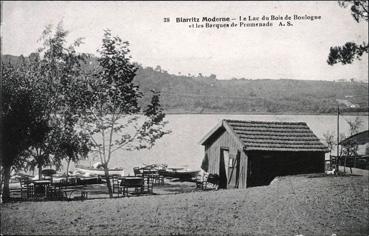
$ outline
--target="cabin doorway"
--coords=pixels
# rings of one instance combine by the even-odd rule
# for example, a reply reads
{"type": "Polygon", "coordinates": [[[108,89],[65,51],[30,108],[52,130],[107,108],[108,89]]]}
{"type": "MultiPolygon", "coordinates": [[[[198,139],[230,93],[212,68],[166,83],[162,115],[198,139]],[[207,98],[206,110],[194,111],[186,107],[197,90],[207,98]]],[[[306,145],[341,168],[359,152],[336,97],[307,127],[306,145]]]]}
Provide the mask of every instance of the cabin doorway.
{"type": "Polygon", "coordinates": [[[239,182],[239,166],[241,154],[239,150],[236,155],[234,155],[230,154],[229,157],[228,167],[227,182],[227,188],[238,188],[239,182]]]}
{"type": "Polygon", "coordinates": [[[220,151],[220,161],[219,178],[220,176],[219,184],[219,188],[227,188],[228,179],[229,159],[229,149],[227,148],[221,148],[220,151]]]}
{"type": "Polygon", "coordinates": [[[219,187],[222,188],[238,188],[238,183],[239,183],[238,179],[239,173],[240,152],[237,152],[237,155],[230,153],[228,148],[221,148],[220,151],[220,167],[219,174],[220,180],[219,187]]]}

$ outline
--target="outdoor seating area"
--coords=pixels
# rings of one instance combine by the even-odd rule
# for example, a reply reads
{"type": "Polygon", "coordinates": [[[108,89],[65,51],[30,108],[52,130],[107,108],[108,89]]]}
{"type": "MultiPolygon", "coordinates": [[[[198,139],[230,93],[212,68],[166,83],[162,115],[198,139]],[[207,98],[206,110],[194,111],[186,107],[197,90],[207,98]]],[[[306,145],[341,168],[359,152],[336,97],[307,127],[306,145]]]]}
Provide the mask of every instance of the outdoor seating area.
{"type": "MultiPolygon", "coordinates": [[[[64,201],[108,198],[109,194],[105,177],[101,175],[86,177],[82,175],[76,175],[72,173],[68,177],[64,174],[58,174],[50,169],[43,172],[41,178],[30,176],[23,174],[17,174],[12,185],[11,198],[17,201],[64,201]]],[[[173,194],[178,193],[212,189],[218,189],[210,183],[214,176],[204,175],[191,179],[185,178],[181,178],[184,172],[177,172],[181,174],[177,176],[162,176],[163,170],[166,170],[166,166],[153,164],[133,168],[134,175],[127,175],[113,174],[109,176],[110,184],[114,198],[128,197],[148,195],[152,195],[173,194]]]]}
{"type": "Polygon", "coordinates": [[[41,178],[21,173],[16,173],[12,179],[12,183],[10,187],[10,196],[12,200],[31,201],[42,201],[65,200],[84,200],[88,198],[89,192],[89,185],[98,184],[102,184],[102,180],[100,176],[89,177],[79,176],[72,174],[68,176],[65,174],[59,174],[53,169],[44,169],[41,173],[41,178]]]}
{"type": "Polygon", "coordinates": [[[17,199],[24,201],[39,201],[46,200],[50,201],[55,200],[71,200],[76,197],[82,200],[87,199],[88,193],[85,189],[83,185],[72,185],[72,184],[76,182],[72,177],[70,186],[65,180],[57,183],[53,183],[52,179],[48,179],[34,180],[27,178],[21,178],[19,182],[21,188],[14,188],[12,191],[12,198],[17,199]]]}
{"type": "Polygon", "coordinates": [[[134,176],[116,176],[116,175],[112,177],[112,183],[113,193],[117,193],[118,197],[121,195],[122,197],[126,197],[130,195],[153,194],[153,189],[154,185],[164,185],[164,176],[159,174],[159,170],[157,165],[147,165],[141,168],[137,167],[133,167],[134,176]]]}

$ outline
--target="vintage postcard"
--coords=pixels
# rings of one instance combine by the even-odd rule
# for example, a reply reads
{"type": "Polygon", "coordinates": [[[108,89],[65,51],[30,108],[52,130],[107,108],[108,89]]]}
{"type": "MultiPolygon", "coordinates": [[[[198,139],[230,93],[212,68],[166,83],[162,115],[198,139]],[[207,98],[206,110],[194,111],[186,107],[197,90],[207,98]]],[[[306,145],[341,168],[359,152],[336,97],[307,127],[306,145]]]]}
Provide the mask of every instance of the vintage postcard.
{"type": "Polygon", "coordinates": [[[306,235],[368,235],[369,138],[368,125],[368,1],[353,0],[349,1],[72,1],[55,1],[1,2],[1,151],[1,234],[10,235],[306,235]]]}

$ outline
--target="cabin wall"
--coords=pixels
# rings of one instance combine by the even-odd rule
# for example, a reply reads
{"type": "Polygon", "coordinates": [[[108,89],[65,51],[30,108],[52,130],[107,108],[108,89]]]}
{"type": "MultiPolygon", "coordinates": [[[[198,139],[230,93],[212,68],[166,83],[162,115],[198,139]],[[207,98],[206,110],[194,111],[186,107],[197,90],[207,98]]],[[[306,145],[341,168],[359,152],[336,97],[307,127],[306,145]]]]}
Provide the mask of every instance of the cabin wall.
{"type": "Polygon", "coordinates": [[[240,163],[239,180],[239,187],[237,188],[246,188],[247,186],[247,179],[248,173],[247,175],[248,169],[248,158],[247,154],[243,151],[241,151],[240,163]]]}
{"type": "MultiPolygon", "coordinates": [[[[205,145],[205,152],[208,157],[209,164],[208,173],[220,175],[220,164],[221,149],[224,148],[229,150],[229,155],[233,157],[237,157],[237,152],[240,151],[238,186],[239,188],[246,187],[247,178],[247,174],[242,172],[247,170],[247,157],[243,151],[243,146],[241,146],[233,135],[229,134],[224,128],[211,140],[205,145]]],[[[231,180],[232,184],[235,184],[234,180],[231,180]]]]}
{"type": "Polygon", "coordinates": [[[249,164],[248,179],[247,186],[254,186],[267,185],[277,176],[281,176],[301,174],[316,173],[320,173],[324,172],[325,155],[324,152],[275,152],[256,151],[252,152],[248,152],[249,160],[248,158],[249,164]]]}

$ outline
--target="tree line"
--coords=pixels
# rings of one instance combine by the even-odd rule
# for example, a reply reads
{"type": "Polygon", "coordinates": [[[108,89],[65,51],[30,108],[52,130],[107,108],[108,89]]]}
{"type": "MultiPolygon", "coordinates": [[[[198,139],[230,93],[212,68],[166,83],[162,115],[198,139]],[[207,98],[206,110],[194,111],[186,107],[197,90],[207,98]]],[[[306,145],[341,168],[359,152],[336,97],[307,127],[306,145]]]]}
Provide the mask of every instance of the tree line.
{"type": "MultiPolygon", "coordinates": [[[[165,112],[194,113],[213,113],[217,112],[228,113],[301,113],[328,114],[337,112],[337,99],[341,101],[347,101],[346,105],[342,104],[340,108],[342,112],[367,112],[368,106],[368,83],[348,79],[345,81],[328,81],[281,79],[277,80],[267,79],[247,79],[243,78],[227,80],[220,80],[213,74],[207,76],[200,73],[197,75],[191,75],[171,74],[164,70],[159,65],[154,68],[150,67],[144,67],[136,63],[137,70],[133,82],[139,85],[144,94],[149,94],[152,89],[161,92],[161,103],[165,112]]],[[[100,64],[94,55],[89,55],[87,61],[81,65],[83,71],[89,73],[100,64]]],[[[150,103],[150,96],[143,96],[139,103],[144,106],[150,103]]],[[[19,64],[19,57],[8,57],[3,61],[10,61],[14,64],[19,64]]]]}
{"type": "Polygon", "coordinates": [[[342,106],[342,110],[356,112],[367,111],[368,102],[367,92],[368,84],[363,82],[349,81],[344,82],[332,81],[316,81],[284,79],[275,80],[269,79],[246,79],[218,80],[215,75],[205,76],[201,74],[197,76],[187,75],[173,75],[165,71],[141,66],[135,79],[142,89],[147,91],[152,88],[161,91],[162,95],[162,104],[166,111],[170,112],[211,113],[215,112],[230,113],[316,113],[334,113],[337,109],[337,99],[346,100],[354,106],[342,106]]]}

